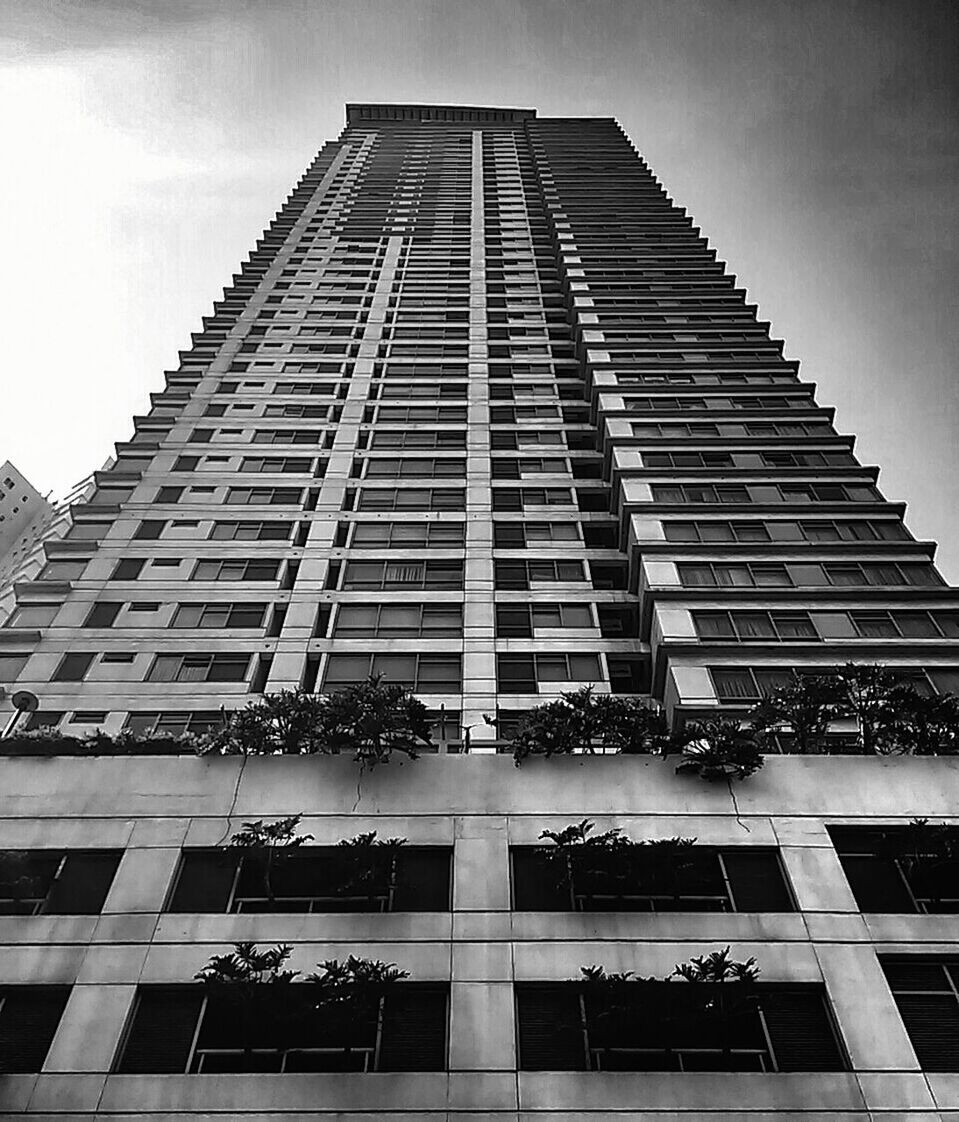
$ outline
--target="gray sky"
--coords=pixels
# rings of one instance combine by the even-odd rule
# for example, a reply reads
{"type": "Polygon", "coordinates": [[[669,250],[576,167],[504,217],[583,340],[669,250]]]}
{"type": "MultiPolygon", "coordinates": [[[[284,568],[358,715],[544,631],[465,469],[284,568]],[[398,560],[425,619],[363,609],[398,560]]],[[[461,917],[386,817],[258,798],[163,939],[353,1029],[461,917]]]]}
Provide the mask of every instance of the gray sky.
{"type": "Polygon", "coordinates": [[[616,115],[675,199],[691,213],[819,392],[821,403],[837,405],[839,431],[856,432],[862,461],[883,464],[880,484],[889,499],[909,501],[908,525],[917,536],[940,539],[942,571],[959,584],[959,427],[957,277],[959,270],[959,5],[952,0],[790,0],[313,0],[83,0],[75,3],[5,0],[0,19],[0,141],[6,167],[0,182],[4,256],[0,460],[8,456],[38,487],[59,492],[103,461],[155,389],[316,150],[341,130],[346,100],[432,101],[534,106],[544,115],[616,115]]]}

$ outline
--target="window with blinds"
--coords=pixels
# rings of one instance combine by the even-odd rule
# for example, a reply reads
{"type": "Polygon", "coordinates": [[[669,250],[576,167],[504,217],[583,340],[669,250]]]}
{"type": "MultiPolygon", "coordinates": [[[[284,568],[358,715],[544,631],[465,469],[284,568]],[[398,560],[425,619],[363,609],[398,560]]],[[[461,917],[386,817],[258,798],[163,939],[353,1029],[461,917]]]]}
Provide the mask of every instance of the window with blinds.
{"type": "Polygon", "coordinates": [[[0,1074],[35,1073],[41,1071],[71,990],[69,986],[14,985],[0,987],[0,1074]]]}
{"type": "Polygon", "coordinates": [[[510,851],[512,876],[512,907],[518,911],[634,911],[790,912],[796,909],[776,850],[736,846],[724,849],[696,845],[676,850],[635,846],[636,853],[604,852],[597,847],[564,855],[548,847],[512,847],[510,851]]]}
{"type": "Polygon", "coordinates": [[[350,1001],[316,1009],[309,982],[274,987],[268,985],[248,999],[245,1015],[240,1017],[226,985],[219,992],[200,986],[140,986],[130,1023],[114,1069],[123,1074],[168,1074],[444,1071],[447,1066],[448,985],[404,982],[390,986],[387,994],[362,1002],[350,1001]]]}
{"type": "Polygon", "coordinates": [[[369,850],[344,846],[305,846],[275,855],[268,866],[264,855],[251,854],[232,848],[184,850],[166,911],[177,913],[263,913],[446,912],[450,907],[452,849],[448,847],[403,846],[392,853],[379,846],[369,850]]]}
{"type": "Polygon", "coordinates": [[[723,983],[631,982],[596,993],[584,984],[568,983],[529,983],[515,986],[520,1071],[748,1071],[759,1072],[840,1071],[849,1069],[821,986],[723,983]]]}
{"type": "Polygon", "coordinates": [[[880,958],[883,970],[922,1070],[930,1072],[959,1072],[959,959],[915,955],[901,958],[880,958]]]}

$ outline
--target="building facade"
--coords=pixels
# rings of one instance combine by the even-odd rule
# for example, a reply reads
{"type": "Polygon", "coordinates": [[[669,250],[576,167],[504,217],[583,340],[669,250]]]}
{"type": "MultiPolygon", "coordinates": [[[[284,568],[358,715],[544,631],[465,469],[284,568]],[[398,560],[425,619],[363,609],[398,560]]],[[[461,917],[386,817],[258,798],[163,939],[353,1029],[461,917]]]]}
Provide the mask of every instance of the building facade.
{"type": "Polygon", "coordinates": [[[577,687],[647,698],[675,723],[717,714],[738,716],[797,670],[882,662],[929,696],[959,692],[957,597],[933,568],[934,545],[915,541],[831,418],[683,209],[675,205],[613,120],[538,118],[533,110],[350,104],[344,133],[320,151],[116,456],[35,579],[18,585],[17,607],[0,634],[1,685],[39,699],[26,725],[58,735],[200,732],[263,693],[336,690],[378,673],[409,686],[430,709],[437,754],[361,775],[347,759],[235,759],[54,753],[0,758],[0,846],[33,887],[9,871],[0,945],[0,1108],[40,1119],[217,1117],[462,1122],[829,1119],[838,1122],[959,1117],[959,885],[949,845],[924,888],[888,845],[915,818],[959,823],[959,774],[950,759],[780,755],[740,786],[678,778],[669,759],[592,755],[514,765],[500,752],[528,709],[577,687]],[[210,957],[241,941],[291,945],[293,969],[352,954],[396,963],[412,975],[352,1044],[242,1046],[191,979],[210,957]],[[735,959],[757,958],[760,988],[716,1030],[679,1031],[666,1011],[647,1039],[629,1039],[621,1008],[591,1015],[590,996],[568,986],[586,964],[661,977],[676,963],[729,945],[735,959]],[[579,892],[538,866],[537,838],[585,819],[638,840],[696,838],[697,857],[667,893],[579,892]],[[299,815],[311,838],[288,910],[263,908],[223,843],[246,822],[299,815]],[[334,906],[314,885],[337,842],[372,830],[407,842],[384,897],[334,906]]]}
{"type": "MultiPolygon", "coordinates": [[[[62,500],[54,502],[42,497],[28,484],[18,490],[17,483],[25,480],[8,461],[0,470],[0,478],[13,506],[22,507],[15,513],[20,514],[28,493],[31,497],[28,517],[17,520],[16,529],[11,528],[0,540],[0,626],[12,615],[16,607],[17,585],[34,579],[46,565],[46,543],[68,536],[75,539],[84,534],[98,533],[97,523],[92,523],[78,530],[73,527],[71,511],[76,504],[90,498],[96,485],[95,475],[76,483],[62,500]]],[[[101,470],[108,470],[113,462],[110,458],[101,470]]]]}

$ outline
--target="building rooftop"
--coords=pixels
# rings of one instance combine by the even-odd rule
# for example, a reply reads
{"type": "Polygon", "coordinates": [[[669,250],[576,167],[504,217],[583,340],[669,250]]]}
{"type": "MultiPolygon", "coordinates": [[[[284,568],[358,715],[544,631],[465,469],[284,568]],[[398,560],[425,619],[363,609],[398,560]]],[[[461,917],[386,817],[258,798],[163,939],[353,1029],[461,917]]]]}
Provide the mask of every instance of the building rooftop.
{"type": "Polygon", "coordinates": [[[376,120],[413,121],[437,121],[483,123],[495,123],[516,122],[536,118],[537,110],[528,108],[489,107],[391,103],[387,104],[373,103],[346,103],[346,121],[347,125],[376,120]]]}

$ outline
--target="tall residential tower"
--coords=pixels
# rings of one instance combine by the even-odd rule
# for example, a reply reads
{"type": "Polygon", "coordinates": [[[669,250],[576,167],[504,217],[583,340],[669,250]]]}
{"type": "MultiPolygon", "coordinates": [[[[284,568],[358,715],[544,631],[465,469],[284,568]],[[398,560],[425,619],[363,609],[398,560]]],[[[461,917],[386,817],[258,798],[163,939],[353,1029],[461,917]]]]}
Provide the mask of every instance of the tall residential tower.
{"type": "Polygon", "coordinates": [[[518,770],[498,752],[530,708],[579,686],[647,698],[673,722],[741,714],[797,670],[882,662],[929,696],[959,691],[959,607],[932,563],[934,545],[914,540],[853,449],[682,207],[675,205],[613,119],[538,118],[534,110],[354,103],[341,136],[321,149],[105,472],[36,579],[19,585],[16,611],[0,633],[0,717],[9,718],[17,690],[39,699],[25,727],[49,730],[46,759],[0,758],[0,994],[0,1109],[41,1119],[210,1118],[497,1122],[740,1120],[959,1118],[958,1075],[959,1025],[959,917],[959,881],[952,833],[928,892],[888,848],[913,817],[959,820],[959,774],[948,760],[787,754],[737,788],[675,777],[671,760],[626,756],[535,761],[518,770]],[[69,737],[201,732],[256,697],[286,689],[332,692],[373,674],[408,685],[429,708],[438,755],[359,776],[349,760],[78,756],[69,737]],[[293,944],[296,970],[351,953],[395,962],[412,975],[363,1030],[290,1045],[264,1036],[252,1053],[191,978],[214,952],[248,941],[293,944]],[[662,1027],[635,1041],[617,1009],[596,1020],[566,983],[590,962],[646,976],[725,945],[760,962],[760,989],[717,1036],[662,1027]],[[581,892],[547,883],[536,839],[585,818],[638,839],[696,837],[696,853],[665,892],[581,892]],[[261,901],[227,840],[246,821],[297,815],[310,835],[285,906],[261,901]],[[322,883],[336,842],[370,830],[407,839],[384,894],[347,905],[322,883]]]}

